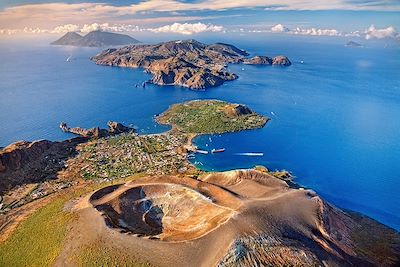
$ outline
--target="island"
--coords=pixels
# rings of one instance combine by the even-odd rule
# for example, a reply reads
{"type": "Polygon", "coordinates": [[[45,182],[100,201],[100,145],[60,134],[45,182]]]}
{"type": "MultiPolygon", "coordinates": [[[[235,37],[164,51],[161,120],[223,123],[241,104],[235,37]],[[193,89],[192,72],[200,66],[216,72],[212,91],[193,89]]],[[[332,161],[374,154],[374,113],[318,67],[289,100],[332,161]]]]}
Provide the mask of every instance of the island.
{"type": "MultiPolygon", "coordinates": [[[[108,49],[103,51],[92,58],[95,63],[101,65],[137,68],[143,68],[153,76],[150,82],[159,85],[173,85],[186,87],[192,89],[203,89],[218,86],[222,84],[226,81],[231,81],[239,78],[236,74],[229,72],[226,68],[228,64],[236,64],[245,62],[249,55],[247,52],[229,44],[219,43],[208,45],[191,39],[165,42],[153,45],[134,45],[117,48],[108,49]]],[[[272,59],[271,64],[276,65],[289,66],[291,63],[285,56],[279,56],[272,59]]]]}
{"type": "Polygon", "coordinates": [[[62,45],[84,47],[101,47],[123,45],[139,43],[139,41],[135,39],[128,35],[97,30],[90,32],[83,36],[75,32],[69,32],[57,40],[51,43],[53,45],[62,45]]]}
{"type": "MultiPolygon", "coordinates": [[[[44,262],[58,266],[89,266],[94,263],[100,266],[313,266],[397,266],[400,261],[400,233],[358,213],[342,210],[325,201],[314,191],[298,185],[288,171],[270,171],[267,167],[257,166],[253,168],[220,172],[208,172],[197,169],[188,159],[196,149],[191,142],[191,135],[249,130],[263,127],[270,120],[244,105],[215,100],[196,100],[173,105],[155,118],[160,123],[171,125],[171,130],[160,134],[140,135],[111,121],[106,135],[89,135],[80,128],[71,132],[85,136],[59,142],[43,141],[15,143],[0,150],[0,178],[1,183],[0,214],[0,266],[40,266],[44,262]]],[[[62,130],[72,130],[66,124],[62,124],[62,130]]]]}
{"type": "Polygon", "coordinates": [[[348,47],[363,47],[363,45],[357,42],[353,41],[348,41],[350,42],[347,42],[345,46],[348,47]]]}

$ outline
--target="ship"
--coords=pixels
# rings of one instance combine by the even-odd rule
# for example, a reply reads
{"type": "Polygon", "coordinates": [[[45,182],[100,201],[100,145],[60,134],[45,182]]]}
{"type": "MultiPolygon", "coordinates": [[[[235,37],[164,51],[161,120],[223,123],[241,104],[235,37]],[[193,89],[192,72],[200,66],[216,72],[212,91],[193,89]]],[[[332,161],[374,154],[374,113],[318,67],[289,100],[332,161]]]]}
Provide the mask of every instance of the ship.
{"type": "Polygon", "coordinates": [[[222,149],[213,149],[212,148],[211,153],[220,153],[225,151],[225,148],[220,148],[222,149]]]}

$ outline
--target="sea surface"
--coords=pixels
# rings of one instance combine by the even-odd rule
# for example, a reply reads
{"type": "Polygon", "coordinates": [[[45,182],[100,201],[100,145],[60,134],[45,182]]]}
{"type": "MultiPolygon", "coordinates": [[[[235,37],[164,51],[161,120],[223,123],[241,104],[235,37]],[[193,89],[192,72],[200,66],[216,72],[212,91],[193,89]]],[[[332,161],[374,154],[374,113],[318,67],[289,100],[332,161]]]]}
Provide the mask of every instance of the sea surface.
{"type": "MultiPolygon", "coordinates": [[[[272,119],[263,129],[218,135],[196,137],[195,144],[204,149],[225,148],[225,152],[212,155],[197,155],[193,162],[203,169],[219,171],[263,165],[271,169],[285,169],[294,173],[296,182],[315,191],[330,202],[340,207],[361,212],[400,231],[400,46],[381,42],[364,42],[364,48],[344,47],[348,40],[331,38],[269,37],[240,36],[230,37],[219,36],[222,40],[237,45],[253,54],[274,55],[285,54],[292,60],[293,65],[287,68],[266,66],[232,65],[228,68],[239,75],[239,79],[205,91],[192,91],[184,88],[149,85],[142,89],[135,86],[151,77],[139,69],[98,66],[88,59],[101,50],[94,48],[79,48],[51,46],[41,43],[0,41],[0,147],[19,140],[34,140],[39,139],[62,140],[73,136],[60,131],[58,125],[63,120],[71,126],[90,127],[98,126],[105,127],[108,120],[112,120],[137,126],[139,133],[159,133],[170,128],[156,124],[152,116],[165,110],[171,104],[194,99],[218,99],[245,104],[254,110],[272,119]],[[262,152],[263,156],[244,156],[239,153],[262,152]]],[[[208,42],[221,40],[203,37],[208,42]]]]}

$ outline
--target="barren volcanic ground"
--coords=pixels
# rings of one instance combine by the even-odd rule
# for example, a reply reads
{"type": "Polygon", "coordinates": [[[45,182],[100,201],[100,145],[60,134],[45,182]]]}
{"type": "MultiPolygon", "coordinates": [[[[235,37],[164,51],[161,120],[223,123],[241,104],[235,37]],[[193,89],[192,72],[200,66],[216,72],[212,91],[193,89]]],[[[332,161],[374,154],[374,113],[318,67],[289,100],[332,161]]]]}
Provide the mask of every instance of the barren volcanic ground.
{"type": "Polygon", "coordinates": [[[166,241],[183,241],[197,238],[212,230],[228,220],[234,213],[234,209],[238,207],[240,203],[229,194],[217,187],[211,188],[208,184],[207,190],[211,189],[218,198],[213,200],[208,196],[196,190],[196,186],[201,186],[202,182],[197,182],[191,179],[182,179],[179,184],[167,182],[173,182],[173,178],[168,178],[164,181],[158,180],[153,184],[138,185],[129,183],[125,185],[108,187],[101,190],[92,195],[90,202],[105,216],[107,225],[136,235],[166,241]],[[224,198],[231,199],[232,203],[228,203],[224,202],[225,206],[219,203],[224,198]]]}
{"type": "Polygon", "coordinates": [[[97,191],[79,201],[73,209],[77,211],[78,217],[62,254],[66,261],[81,247],[82,243],[96,243],[116,249],[155,266],[324,266],[394,266],[399,263],[399,251],[400,238],[398,234],[374,221],[341,211],[325,202],[312,191],[292,188],[284,181],[265,172],[254,170],[239,170],[222,173],[205,174],[195,179],[185,176],[148,176],[123,184],[110,186],[97,191]]]}

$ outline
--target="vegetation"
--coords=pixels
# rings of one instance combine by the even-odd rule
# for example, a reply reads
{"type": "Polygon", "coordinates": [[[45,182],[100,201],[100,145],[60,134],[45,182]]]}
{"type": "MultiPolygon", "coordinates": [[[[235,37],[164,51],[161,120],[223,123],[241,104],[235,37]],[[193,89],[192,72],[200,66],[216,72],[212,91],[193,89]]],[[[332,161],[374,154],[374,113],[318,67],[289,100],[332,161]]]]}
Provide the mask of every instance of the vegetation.
{"type": "Polygon", "coordinates": [[[173,125],[179,130],[186,133],[194,133],[203,134],[218,133],[231,132],[249,129],[254,129],[263,127],[269,119],[253,112],[245,114],[241,114],[236,111],[238,105],[216,100],[196,100],[172,106],[157,119],[160,123],[173,125]]]}
{"type": "Polygon", "coordinates": [[[383,266],[395,266],[400,260],[398,257],[389,257],[386,255],[392,255],[392,251],[397,247],[400,241],[399,235],[384,225],[368,217],[358,213],[350,211],[347,211],[351,218],[357,222],[351,232],[352,241],[356,244],[356,253],[372,260],[375,259],[383,266]]]}
{"type": "Polygon", "coordinates": [[[72,214],[63,211],[63,207],[65,203],[70,197],[65,195],[58,198],[40,209],[19,225],[11,237],[7,239],[4,243],[0,244],[0,266],[50,266],[54,261],[62,249],[62,244],[67,232],[67,223],[73,218],[72,214]]]}
{"type": "MultiPolygon", "coordinates": [[[[74,214],[64,210],[65,203],[70,200],[88,193],[94,190],[102,187],[109,186],[111,182],[96,184],[92,184],[79,189],[71,190],[58,196],[53,200],[39,209],[19,225],[9,238],[0,244],[0,266],[28,266],[32,267],[39,266],[52,266],[56,258],[61,252],[65,238],[68,232],[68,225],[74,218],[74,214]]],[[[137,178],[143,176],[143,174],[137,174],[126,179],[120,179],[114,182],[120,182],[137,178]]],[[[96,265],[99,266],[112,266],[110,265],[96,265]]],[[[137,265],[129,265],[132,266],[139,266],[137,265]]]]}
{"type": "Polygon", "coordinates": [[[75,260],[78,266],[93,267],[101,266],[104,267],[111,267],[115,266],[128,267],[146,267],[151,266],[147,263],[139,260],[128,253],[115,249],[111,247],[104,246],[104,244],[98,245],[94,244],[84,248],[80,254],[75,257],[75,260]]]}

